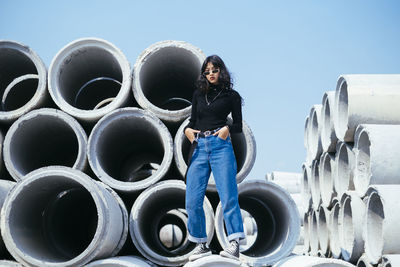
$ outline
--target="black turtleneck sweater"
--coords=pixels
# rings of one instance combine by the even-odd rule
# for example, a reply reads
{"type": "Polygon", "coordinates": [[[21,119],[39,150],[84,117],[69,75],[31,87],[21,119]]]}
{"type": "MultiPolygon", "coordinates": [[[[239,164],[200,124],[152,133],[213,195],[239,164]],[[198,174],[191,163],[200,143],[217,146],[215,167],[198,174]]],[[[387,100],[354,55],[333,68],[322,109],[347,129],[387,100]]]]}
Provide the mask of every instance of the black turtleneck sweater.
{"type": "Polygon", "coordinates": [[[196,90],[193,95],[192,104],[191,117],[189,123],[185,128],[190,128],[202,131],[203,132],[207,130],[212,130],[228,125],[230,133],[237,133],[242,132],[242,123],[241,96],[234,90],[223,89],[217,86],[211,86],[207,94],[204,93],[199,90],[196,90]],[[227,116],[231,113],[232,114],[233,124],[227,124],[227,116]]]}

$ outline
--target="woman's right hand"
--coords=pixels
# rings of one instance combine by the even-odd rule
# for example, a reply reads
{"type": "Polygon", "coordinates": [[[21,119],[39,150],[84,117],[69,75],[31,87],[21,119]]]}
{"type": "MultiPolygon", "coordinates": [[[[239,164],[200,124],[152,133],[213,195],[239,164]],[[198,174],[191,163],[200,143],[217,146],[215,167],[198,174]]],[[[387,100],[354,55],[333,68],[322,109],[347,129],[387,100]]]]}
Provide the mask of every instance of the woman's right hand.
{"type": "Polygon", "coordinates": [[[186,128],[184,133],[185,133],[186,136],[191,143],[193,143],[193,142],[195,138],[195,133],[201,132],[199,130],[195,130],[191,128],[186,128]]]}

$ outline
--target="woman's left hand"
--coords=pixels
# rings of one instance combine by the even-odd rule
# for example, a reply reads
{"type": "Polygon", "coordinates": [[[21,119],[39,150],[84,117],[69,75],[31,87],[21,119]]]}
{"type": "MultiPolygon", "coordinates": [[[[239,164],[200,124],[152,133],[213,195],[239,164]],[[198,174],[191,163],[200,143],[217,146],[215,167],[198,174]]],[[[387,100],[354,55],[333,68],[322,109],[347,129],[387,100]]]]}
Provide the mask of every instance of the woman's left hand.
{"type": "Polygon", "coordinates": [[[226,140],[229,135],[229,128],[226,126],[223,127],[219,130],[213,134],[214,136],[218,135],[219,138],[226,140]]]}

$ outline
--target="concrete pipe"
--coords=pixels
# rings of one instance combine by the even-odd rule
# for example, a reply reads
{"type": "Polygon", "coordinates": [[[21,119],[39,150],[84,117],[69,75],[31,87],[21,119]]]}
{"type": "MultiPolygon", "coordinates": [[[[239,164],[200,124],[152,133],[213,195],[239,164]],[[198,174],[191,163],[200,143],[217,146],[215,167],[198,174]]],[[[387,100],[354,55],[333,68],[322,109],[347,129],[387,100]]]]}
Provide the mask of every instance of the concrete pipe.
{"type": "Polygon", "coordinates": [[[0,110],[0,122],[6,123],[10,123],[14,121],[24,114],[34,109],[44,105],[49,98],[47,88],[47,74],[45,65],[38,55],[29,47],[14,41],[0,40],[0,92],[2,103],[0,110]]]}
{"type": "Polygon", "coordinates": [[[1,227],[3,239],[8,250],[14,258],[25,265],[34,266],[72,266],[83,265],[95,259],[113,256],[117,253],[126,240],[128,227],[128,214],[119,196],[103,183],[94,181],[87,175],[77,170],[67,167],[53,166],[39,169],[30,173],[14,187],[6,199],[1,214],[1,227]]]}
{"type": "MultiPolygon", "coordinates": [[[[294,194],[290,194],[291,197],[295,203],[299,213],[301,216],[300,215],[301,222],[301,226],[303,226],[303,217],[302,215],[304,214],[308,207],[306,208],[303,206],[302,197],[300,193],[296,193],[294,194]]],[[[286,191],[288,191],[287,189],[286,191]]]]}
{"type": "Polygon", "coordinates": [[[321,157],[319,168],[319,184],[321,196],[322,205],[331,209],[332,199],[336,196],[336,192],[334,190],[334,180],[336,168],[335,155],[330,153],[324,153],[321,157]]]}
{"type": "Polygon", "coordinates": [[[173,141],[166,126],[155,116],[150,112],[135,108],[130,107],[118,109],[103,117],[94,127],[89,137],[88,146],[88,155],[89,163],[97,177],[114,189],[126,192],[136,192],[142,190],[155,183],[164,177],[168,170],[171,164],[173,155],[173,141]]]}
{"type": "Polygon", "coordinates": [[[318,237],[319,241],[320,251],[324,257],[328,256],[330,252],[330,242],[329,237],[330,239],[329,224],[330,212],[326,207],[322,206],[321,205],[318,211],[317,224],[317,229],[318,237]]]}
{"type": "MultiPolygon", "coordinates": [[[[5,201],[7,195],[16,184],[15,182],[4,180],[0,180],[0,211],[3,206],[3,204],[5,201]]],[[[6,253],[6,248],[4,242],[2,238],[0,238],[0,255],[4,256],[6,253]]],[[[0,231],[1,229],[1,224],[0,226],[0,231]]],[[[2,266],[1,264],[0,266],[2,266]]]]}
{"type": "Polygon", "coordinates": [[[59,110],[46,108],[34,110],[22,116],[11,125],[5,137],[3,150],[5,166],[12,177],[17,181],[21,180],[23,176],[36,169],[47,166],[54,165],[59,165],[71,167],[75,169],[82,170],[86,169],[87,163],[86,149],[87,143],[87,137],[85,132],[81,126],[74,118],[59,110]]]}
{"type": "Polygon", "coordinates": [[[117,256],[119,257],[115,257],[104,259],[102,259],[94,261],[87,265],[84,266],[88,267],[156,267],[156,265],[151,262],[140,257],[134,256],[117,256]]]}
{"type": "Polygon", "coordinates": [[[364,252],[364,240],[362,234],[362,230],[364,225],[365,211],[365,204],[362,199],[358,196],[356,192],[352,191],[348,191],[344,193],[341,199],[341,208],[339,214],[339,231],[341,232],[340,237],[341,251],[342,259],[353,263],[357,263],[357,261],[361,256],[364,252]]]}
{"type": "Polygon", "coordinates": [[[386,254],[388,255],[383,255],[382,258],[381,263],[377,266],[380,267],[395,267],[400,266],[400,254],[386,254]]]}
{"type": "Polygon", "coordinates": [[[329,222],[329,226],[330,238],[329,236],[330,244],[330,248],[332,256],[332,257],[337,259],[341,257],[341,244],[340,242],[341,238],[339,228],[341,222],[339,220],[340,209],[341,209],[340,203],[337,198],[334,198],[334,203],[331,209],[329,222]]]}
{"type": "Polygon", "coordinates": [[[216,255],[211,255],[213,256],[209,256],[201,258],[195,261],[190,262],[184,265],[184,267],[246,267],[249,265],[240,262],[240,261],[235,260],[223,257],[216,255]]]}
{"type": "Polygon", "coordinates": [[[369,260],[367,256],[365,255],[367,254],[363,254],[358,260],[356,266],[359,267],[376,267],[376,265],[372,265],[369,260]]]}
{"type": "Polygon", "coordinates": [[[128,102],[131,88],[131,79],[129,62],[121,51],[111,43],[101,39],[95,38],[82,38],[69,43],[60,50],[53,59],[50,66],[48,75],[50,95],[59,108],[67,113],[83,121],[90,122],[95,122],[105,115],[118,108],[122,107],[128,102]],[[105,106],[95,109],[94,108],[102,101],[110,98],[115,98],[105,106]]]}
{"type": "Polygon", "coordinates": [[[320,193],[319,170],[320,160],[314,160],[313,162],[312,169],[311,184],[310,182],[311,187],[312,205],[315,210],[317,210],[318,209],[320,204],[321,204],[321,191],[320,193]]]}
{"type": "Polygon", "coordinates": [[[400,203],[399,195],[400,189],[400,185],[374,185],[369,188],[367,192],[368,198],[366,216],[366,223],[364,230],[365,250],[366,254],[370,259],[372,264],[377,264],[381,256],[385,254],[400,254],[400,231],[398,225],[400,218],[398,210],[400,203]]]}
{"type": "Polygon", "coordinates": [[[308,145],[309,133],[309,118],[311,117],[307,116],[304,124],[304,146],[307,150],[308,149],[308,145]]]}
{"type": "Polygon", "coordinates": [[[335,91],[329,91],[324,93],[322,101],[321,120],[321,140],[322,148],[324,152],[329,152],[333,153],[336,152],[336,148],[337,138],[335,131],[334,123],[335,109],[335,91]]]}
{"type": "Polygon", "coordinates": [[[274,171],[272,174],[273,179],[272,177],[271,182],[273,182],[278,185],[282,187],[286,190],[291,194],[300,194],[301,190],[301,184],[302,174],[300,173],[293,173],[296,177],[295,179],[284,177],[286,176],[281,177],[277,179],[276,173],[274,177],[274,171]]]}
{"type": "Polygon", "coordinates": [[[398,104],[400,100],[400,74],[360,74],[358,75],[341,75],[338,79],[335,96],[335,103],[338,115],[335,118],[335,131],[339,139],[348,142],[353,142],[354,132],[357,126],[362,123],[379,124],[400,124],[400,107],[398,104]]]}
{"type": "Polygon", "coordinates": [[[311,109],[309,117],[310,117],[310,129],[308,142],[309,152],[311,159],[314,160],[319,158],[323,151],[322,149],[321,136],[321,130],[322,126],[321,121],[321,117],[322,105],[318,104],[319,105],[314,105],[311,109]]]}
{"type": "Polygon", "coordinates": [[[316,257],[308,256],[292,256],[281,260],[274,265],[272,266],[275,267],[294,267],[292,266],[301,267],[353,267],[355,266],[351,264],[342,260],[325,258],[316,257]]]}
{"type": "Polygon", "coordinates": [[[4,260],[0,260],[0,266],[9,267],[23,267],[22,265],[17,262],[13,261],[4,260]]]}
{"type": "MultiPolygon", "coordinates": [[[[237,170],[236,181],[239,183],[244,180],[251,170],[255,162],[256,154],[256,144],[254,136],[249,126],[243,120],[243,133],[231,134],[231,138],[237,164],[237,170]]],[[[184,134],[183,129],[190,122],[188,117],[181,125],[178,130],[174,140],[174,159],[177,167],[181,175],[184,176],[186,172],[190,147],[190,143],[184,134]]],[[[211,174],[208,185],[207,190],[213,192],[217,191],[213,175],[211,174]]],[[[233,121],[228,117],[228,124],[233,121]]]]}
{"type": "Polygon", "coordinates": [[[310,215],[311,211],[310,210],[306,212],[305,211],[303,218],[303,230],[304,247],[303,251],[305,254],[309,253],[311,249],[310,244],[310,232],[311,234],[310,225],[310,215]]]}
{"type": "Polygon", "coordinates": [[[318,214],[318,210],[315,210],[313,208],[310,214],[310,223],[309,230],[310,228],[310,233],[314,233],[312,234],[310,234],[310,255],[315,256],[317,256],[317,254],[320,248],[318,234],[318,230],[317,226],[318,222],[317,223],[318,214]]]}
{"type": "MultiPolygon", "coordinates": [[[[238,187],[239,203],[241,208],[251,214],[257,225],[258,230],[256,239],[252,246],[241,252],[240,259],[244,262],[252,266],[256,266],[261,264],[270,265],[289,255],[296,245],[300,231],[300,217],[295,203],[288,193],[280,187],[271,182],[254,180],[252,181],[242,182],[238,187]]],[[[226,248],[229,244],[224,226],[224,221],[221,203],[219,203],[216,210],[215,221],[215,228],[218,240],[222,247],[226,248]]]]}
{"type": "Polygon", "coordinates": [[[200,49],[186,42],[180,41],[167,40],[155,43],[143,51],[137,59],[132,73],[133,79],[133,93],[138,104],[143,108],[151,111],[158,117],[163,120],[173,122],[180,122],[190,115],[192,98],[195,87],[195,82],[200,74],[201,70],[201,66],[206,57],[200,49]]]}
{"type": "Polygon", "coordinates": [[[301,182],[301,193],[303,197],[303,206],[308,209],[311,205],[311,184],[310,186],[311,178],[311,168],[305,163],[302,164],[302,168],[303,176],[301,182]]]}
{"type": "Polygon", "coordinates": [[[400,160],[400,142],[396,142],[400,136],[400,125],[372,125],[366,124],[364,125],[360,125],[357,129],[357,135],[355,137],[355,152],[356,150],[355,164],[354,185],[357,192],[362,198],[365,194],[369,185],[380,184],[400,184],[399,176],[400,170],[399,164],[394,164],[400,160]]]}
{"type": "Polygon", "coordinates": [[[347,191],[350,190],[350,191],[355,189],[353,180],[354,174],[354,167],[355,155],[352,144],[347,143],[339,141],[337,144],[338,146],[336,157],[336,172],[334,184],[334,188],[339,198],[347,191]]]}
{"type": "MultiPolygon", "coordinates": [[[[292,181],[299,182],[300,184],[302,174],[301,173],[287,172],[274,171],[272,172],[271,173],[271,181],[275,182],[282,181],[292,181]]],[[[293,192],[296,193],[298,193],[297,192],[293,192]]],[[[297,191],[299,192],[301,191],[297,191]]]]}
{"type": "MultiPolygon", "coordinates": [[[[180,222],[180,217],[175,216],[175,221],[171,221],[171,215],[170,211],[185,209],[185,199],[186,187],[183,181],[173,180],[169,180],[160,182],[151,186],[141,193],[135,201],[132,207],[130,217],[130,233],[133,243],[143,256],[155,263],[164,266],[178,266],[183,264],[188,261],[188,257],[191,255],[196,243],[183,242],[174,248],[169,248],[162,243],[159,237],[159,232],[167,218],[169,219],[168,223],[177,225],[184,236],[183,240],[187,240],[187,224],[180,222]]],[[[211,242],[214,231],[214,215],[212,206],[206,197],[203,206],[206,218],[206,224],[208,243],[211,242]]]]}

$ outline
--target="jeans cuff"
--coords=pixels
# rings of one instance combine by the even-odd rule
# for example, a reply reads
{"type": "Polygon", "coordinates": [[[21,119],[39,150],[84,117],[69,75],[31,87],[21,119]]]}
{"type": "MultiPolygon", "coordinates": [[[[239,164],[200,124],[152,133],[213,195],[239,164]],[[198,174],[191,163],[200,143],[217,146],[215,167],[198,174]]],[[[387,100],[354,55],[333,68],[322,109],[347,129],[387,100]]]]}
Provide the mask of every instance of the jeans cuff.
{"type": "Polygon", "coordinates": [[[238,232],[236,233],[231,234],[228,236],[228,240],[231,241],[239,238],[240,239],[244,239],[245,237],[245,236],[244,232],[238,232]]]}
{"type": "Polygon", "coordinates": [[[192,235],[188,234],[188,240],[195,243],[203,243],[208,241],[207,238],[208,237],[201,238],[193,237],[192,235]]]}

